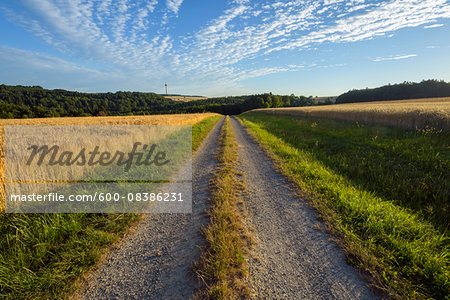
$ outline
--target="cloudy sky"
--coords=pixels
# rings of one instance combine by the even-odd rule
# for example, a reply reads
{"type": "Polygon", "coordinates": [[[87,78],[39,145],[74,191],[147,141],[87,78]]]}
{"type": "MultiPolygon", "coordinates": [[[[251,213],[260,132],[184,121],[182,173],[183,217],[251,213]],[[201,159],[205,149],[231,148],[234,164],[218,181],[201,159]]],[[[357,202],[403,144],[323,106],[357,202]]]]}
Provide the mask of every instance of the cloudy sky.
{"type": "Polygon", "coordinates": [[[165,81],[169,86],[169,93],[193,94],[211,96],[245,94],[267,92],[287,94],[323,96],[336,95],[353,88],[373,87],[384,84],[435,78],[450,81],[450,0],[389,0],[385,1],[357,0],[289,1],[209,0],[1,0],[0,8],[0,84],[40,85],[46,88],[61,88],[80,91],[97,92],[122,90],[163,92],[165,81]]]}

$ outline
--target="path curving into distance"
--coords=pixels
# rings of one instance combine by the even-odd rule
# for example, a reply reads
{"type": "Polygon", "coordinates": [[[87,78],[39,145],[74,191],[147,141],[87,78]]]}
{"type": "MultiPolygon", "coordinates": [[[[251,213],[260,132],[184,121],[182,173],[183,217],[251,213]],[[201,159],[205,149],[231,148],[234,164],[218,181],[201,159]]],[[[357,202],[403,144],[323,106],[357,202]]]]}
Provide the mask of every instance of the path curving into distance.
{"type": "Polygon", "coordinates": [[[215,153],[218,146],[219,134],[225,118],[222,118],[212,129],[199,149],[194,155],[192,163],[193,199],[192,214],[148,214],[136,226],[121,242],[118,247],[110,252],[96,271],[91,273],[83,280],[84,286],[73,298],[92,299],[189,299],[194,295],[198,286],[196,277],[190,270],[192,263],[200,257],[200,246],[204,244],[204,240],[200,232],[202,225],[207,225],[208,219],[204,212],[207,207],[209,195],[208,189],[210,178],[216,167],[215,153]]]}
{"type": "Polygon", "coordinates": [[[270,159],[236,119],[231,119],[238,145],[239,163],[240,171],[244,174],[248,196],[245,198],[249,216],[247,221],[248,225],[255,228],[255,257],[249,260],[251,290],[254,298],[271,299],[377,299],[374,295],[358,271],[346,263],[344,253],[334,242],[330,241],[329,235],[314,228],[321,222],[317,219],[317,213],[311,209],[306,202],[296,197],[289,185],[281,174],[277,172],[273,163],[270,159]]]}

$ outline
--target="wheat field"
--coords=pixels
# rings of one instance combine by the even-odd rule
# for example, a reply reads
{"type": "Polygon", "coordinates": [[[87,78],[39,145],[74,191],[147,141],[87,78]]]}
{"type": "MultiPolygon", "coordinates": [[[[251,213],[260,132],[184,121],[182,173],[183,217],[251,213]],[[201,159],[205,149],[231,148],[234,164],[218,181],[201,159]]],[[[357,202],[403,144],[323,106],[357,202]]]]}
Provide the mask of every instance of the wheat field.
{"type": "Polygon", "coordinates": [[[189,102],[187,101],[203,100],[208,99],[208,97],[204,97],[190,96],[163,96],[166,98],[170,99],[174,101],[189,102]]]}
{"type": "Polygon", "coordinates": [[[214,113],[200,113],[196,114],[185,114],[163,115],[133,116],[118,116],[96,117],[73,117],[51,118],[21,119],[0,119],[0,213],[4,212],[5,186],[5,146],[4,127],[7,125],[193,125],[209,117],[218,115],[214,113]]]}
{"type": "Polygon", "coordinates": [[[403,100],[371,102],[351,103],[322,106],[259,109],[255,110],[276,114],[293,115],[300,115],[338,119],[382,124],[413,129],[425,129],[430,128],[440,130],[450,130],[450,96],[443,98],[434,98],[403,100]]]}

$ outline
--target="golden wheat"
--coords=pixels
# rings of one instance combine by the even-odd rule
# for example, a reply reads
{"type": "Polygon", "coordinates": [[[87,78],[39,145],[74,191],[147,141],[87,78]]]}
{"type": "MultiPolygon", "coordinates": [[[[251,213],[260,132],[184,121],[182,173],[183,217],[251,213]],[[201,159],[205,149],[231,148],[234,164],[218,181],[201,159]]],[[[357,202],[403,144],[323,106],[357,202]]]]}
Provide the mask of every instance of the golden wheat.
{"type": "Polygon", "coordinates": [[[414,129],[421,129],[430,128],[446,130],[450,130],[450,96],[443,98],[435,98],[404,100],[354,103],[342,104],[324,106],[302,107],[260,109],[256,110],[277,114],[292,115],[300,115],[366,122],[375,123],[414,129]]]}
{"type": "Polygon", "coordinates": [[[156,115],[142,116],[119,116],[97,117],[75,117],[53,118],[19,119],[0,119],[0,213],[4,212],[5,186],[5,148],[4,127],[7,125],[193,125],[207,118],[218,114],[210,113],[199,113],[197,114],[156,115]]]}
{"type": "Polygon", "coordinates": [[[163,96],[166,98],[170,99],[174,101],[188,102],[191,101],[202,100],[209,99],[208,97],[204,97],[190,96],[163,96]]]}

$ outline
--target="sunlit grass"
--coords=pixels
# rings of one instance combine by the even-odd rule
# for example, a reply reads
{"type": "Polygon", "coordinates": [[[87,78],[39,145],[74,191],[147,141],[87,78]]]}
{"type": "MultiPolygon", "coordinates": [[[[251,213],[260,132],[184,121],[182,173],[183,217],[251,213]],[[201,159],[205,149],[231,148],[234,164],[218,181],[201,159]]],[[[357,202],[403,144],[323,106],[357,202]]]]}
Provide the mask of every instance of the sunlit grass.
{"type": "Polygon", "coordinates": [[[428,298],[442,299],[450,293],[450,281],[448,233],[448,184],[444,178],[448,168],[448,133],[435,133],[401,132],[396,129],[321,119],[279,116],[254,112],[241,115],[241,119],[276,161],[285,175],[289,177],[303,193],[307,194],[328,224],[331,231],[343,238],[341,243],[352,263],[372,274],[378,286],[398,298],[428,298]],[[421,189],[420,182],[426,182],[426,189],[421,189]]]}
{"type": "Polygon", "coordinates": [[[382,124],[395,126],[412,129],[420,129],[433,128],[439,130],[450,130],[450,97],[443,97],[441,98],[430,98],[372,102],[348,103],[344,104],[304,107],[279,108],[263,109],[263,111],[275,114],[317,117],[382,124]]]}

